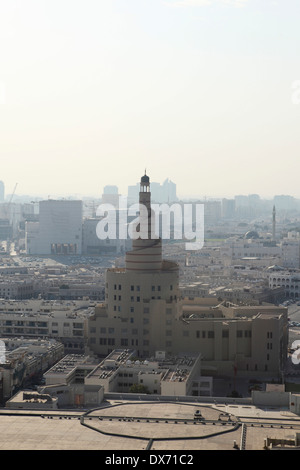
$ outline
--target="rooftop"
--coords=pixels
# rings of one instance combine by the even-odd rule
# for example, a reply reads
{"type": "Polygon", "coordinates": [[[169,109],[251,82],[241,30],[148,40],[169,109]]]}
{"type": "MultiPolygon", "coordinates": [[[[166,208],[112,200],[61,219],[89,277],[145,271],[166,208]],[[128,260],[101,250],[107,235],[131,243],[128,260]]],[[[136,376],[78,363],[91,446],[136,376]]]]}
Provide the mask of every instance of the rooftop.
{"type": "MultiPolygon", "coordinates": [[[[300,421],[298,416],[283,409],[248,406],[239,403],[233,404],[190,402],[176,402],[138,401],[133,402],[118,400],[103,403],[103,407],[88,413],[60,410],[43,412],[14,410],[13,414],[8,410],[0,410],[0,431],[1,435],[0,450],[89,450],[118,451],[118,455],[122,456],[122,450],[132,452],[145,450],[182,452],[198,450],[233,450],[235,441],[238,447],[243,444],[245,450],[264,450],[265,438],[274,438],[285,440],[293,440],[299,429],[300,421]],[[201,422],[194,423],[195,412],[200,412],[204,419],[205,425],[201,422]],[[247,432],[244,432],[243,424],[246,424],[247,432]],[[228,415],[232,421],[228,423],[228,415]]],[[[147,452],[140,458],[147,459],[147,452]]]]}

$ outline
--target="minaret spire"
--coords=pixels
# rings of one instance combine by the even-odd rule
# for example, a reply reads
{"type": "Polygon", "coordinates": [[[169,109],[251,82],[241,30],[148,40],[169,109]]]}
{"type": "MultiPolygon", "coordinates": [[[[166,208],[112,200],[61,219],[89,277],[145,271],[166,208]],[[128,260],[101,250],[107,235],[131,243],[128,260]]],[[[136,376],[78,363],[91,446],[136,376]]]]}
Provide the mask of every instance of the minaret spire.
{"type": "Polygon", "coordinates": [[[133,239],[132,246],[132,250],[126,253],[125,263],[127,271],[159,272],[162,268],[162,243],[160,238],[155,235],[155,216],[151,206],[150,178],[146,173],[141,177],[140,184],[139,200],[140,214],[136,232],[139,236],[133,239]]]}

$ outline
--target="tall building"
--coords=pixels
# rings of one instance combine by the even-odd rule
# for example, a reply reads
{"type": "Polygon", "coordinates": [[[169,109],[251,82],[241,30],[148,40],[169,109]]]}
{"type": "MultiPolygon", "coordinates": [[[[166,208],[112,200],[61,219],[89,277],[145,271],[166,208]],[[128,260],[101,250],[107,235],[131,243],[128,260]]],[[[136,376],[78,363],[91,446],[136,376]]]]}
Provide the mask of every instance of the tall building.
{"type": "Polygon", "coordinates": [[[0,202],[4,202],[5,196],[5,187],[3,182],[1,180],[0,183],[0,202]]]}
{"type": "Polygon", "coordinates": [[[114,185],[106,185],[104,188],[102,196],[101,201],[103,204],[110,204],[116,207],[118,207],[119,201],[119,194],[118,187],[114,185]]]}
{"type": "Polygon", "coordinates": [[[272,221],[272,240],[275,241],[276,239],[276,212],[275,205],[273,206],[272,221]]]}
{"type": "Polygon", "coordinates": [[[234,218],[236,210],[235,204],[235,200],[233,199],[229,199],[223,198],[222,201],[222,217],[227,218],[234,218]]]}
{"type": "Polygon", "coordinates": [[[81,254],[82,248],[82,201],[72,200],[48,200],[39,202],[39,222],[27,222],[25,228],[26,254],[39,254],[43,255],[50,254],[81,254]]]}
{"type": "MultiPolygon", "coordinates": [[[[170,179],[166,179],[162,184],[155,182],[151,182],[151,187],[152,201],[156,203],[162,204],[163,203],[167,203],[171,204],[178,201],[178,198],[176,194],[176,184],[171,181],[170,179]]],[[[128,201],[130,204],[138,202],[139,194],[139,186],[138,184],[134,186],[128,186],[128,201]]]]}
{"type": "Polygon", "coordinates": [[[150,236],[156,231],[152,223],[150,181],[148,176],[144,175],[140,182],[139,202],[146,210],[138,227],[147,226],[149,237],[141,236],[132,241],[132,249],[126,253],[124,268],[111,268],[106,271],[105,302],[96,306],[94,314],[88,319],[88,348],[96,354],[104,357],[115,349],[128,348],[135,350],[138,357],[149,358],[161,351],[169,355],[192,354],[201,355],[203,370],[207,371],[204,375],[233,375],[235,371],[244,376],[256,376],[260,373],[280,377],[287,357],[288,330],[287,309],[274,306],[234,306],[224,303],[220,304],[217,298],[188,299],[184,298],[179,287],[179,268],[177,264],[162,258],[162,239],[150,236]]]}
{"type": "Polygon", "coordinates": [[[95,310],[95,318],[91,321],[92,332],[103,332],[104,337],[91,338],[90,346],[96,353],[105,355],[116,347],[134,346],[140,356],[147,356],[154,351],[161,349],[161,345],[165,331],[164,326],[169,318],[176,316],[176,310],[178,306],[179,286],[179,269],[176,263],[163,260],[162,255],[162,242],[160,238],[150,238],[155,229],[151,215],[151,204],[150,181],[148,176],[144,175],[141,179],[139,197],[139,203],[146,208],[147,213],[149,238],[140,237],[132,241],[132,249],[126,253],[124,268],[112,268],[107,270],[106,277],[106,303],[95,310]],[[160,329],[160,334],[156,334],[157,328],[160,329]],[[110,337],[105,337],[107,332],[110,337]]]}

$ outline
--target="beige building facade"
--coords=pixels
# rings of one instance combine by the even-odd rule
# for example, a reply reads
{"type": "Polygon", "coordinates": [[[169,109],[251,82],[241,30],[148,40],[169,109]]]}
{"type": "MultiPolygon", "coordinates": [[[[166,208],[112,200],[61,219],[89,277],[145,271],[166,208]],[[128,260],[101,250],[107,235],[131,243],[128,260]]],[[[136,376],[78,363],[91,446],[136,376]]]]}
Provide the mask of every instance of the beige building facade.
{"type": "Polygon", "coordinates": [[[288,328],[287,309],[272,305],[241,307],[224,302],[220,306],[215,298],[189,300],[182,297],[179,286],[179,269],[176,263],[162,259],[162,241],[157,238],[152,238],[150,181],[146,175],[141,178],[140,193],[140,203],[147,207],[149,222],[149,238],[132,240],[132,250],[126,254],[125,268],[116,268],[107,270],[105,302],[97,306],[94,314],[89,318],[88,343],[89,349],[96,354],[104,357],[115,349],[122,348],[134,349],[140,358],[148,358],[155,355],[156,351],[164,351],[168,354],[201,354],[203,375],[243,375],[248,376],[269,375],[280,377],[287,357],[288,328]]]}

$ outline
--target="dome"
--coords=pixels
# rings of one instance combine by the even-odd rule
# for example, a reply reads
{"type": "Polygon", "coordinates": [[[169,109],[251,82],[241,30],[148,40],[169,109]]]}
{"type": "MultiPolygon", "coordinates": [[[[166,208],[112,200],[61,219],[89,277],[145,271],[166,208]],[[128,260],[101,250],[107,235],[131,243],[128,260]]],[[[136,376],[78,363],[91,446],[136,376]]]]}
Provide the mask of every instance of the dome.
{"type": "Polygon", "coordinates": [[[275,265],[271,266],[270,265],[267,269],[267,270],[274,271],[285,270],[285,268],[281,266],[275,265]]]}
{"type": "Polygon", "coordinates": [[[146,171],[143,177],[142,175],[141,182],[142,183],[149,183],[150,179],[149,178],[146,174],[146,171]]]}
{"type": "Polygon", "coordinates": [[[245,234],[244,238],[247,239],[257,239],[259,238],[259,234],[255,231],[249,231],[245,234]]]}

